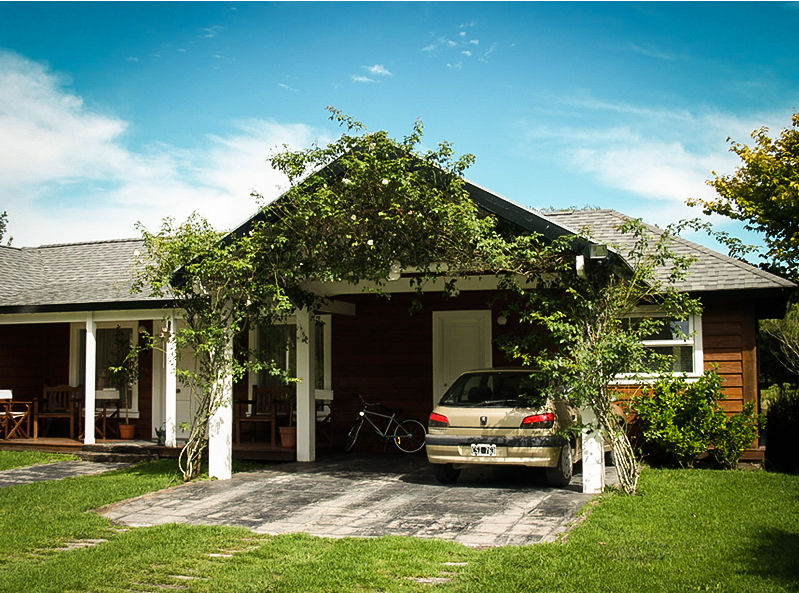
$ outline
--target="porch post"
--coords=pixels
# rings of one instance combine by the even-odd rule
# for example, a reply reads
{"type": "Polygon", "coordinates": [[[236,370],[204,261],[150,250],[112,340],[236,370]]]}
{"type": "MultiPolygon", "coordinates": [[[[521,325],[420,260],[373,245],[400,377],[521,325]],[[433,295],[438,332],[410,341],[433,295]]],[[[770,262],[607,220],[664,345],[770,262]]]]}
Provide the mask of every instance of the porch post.
{"type": "Polygon", "coordinates": [[[584,425],[593,426],[593,430],[585,426],[582,431],[582,458],[583,480],[583,493],[590,494],[596,494],[604,491],[605,483],[603,438],[600,430],[597,425],[597,419],[592,407],[585,407],[582,411],[582,421],[584,425]]]}
{"type": "MultiPolygon", "coordinates": [[[[209,443],[209,476],[222,480],[230,479],[232,475],[232,439],[233,417],[233,384],[231,375],[227,375],[219,379],[216,387],[217,403],[209,421],[208,433],[209,443]]],[[[226,348],[226,356],[233,358],[233,344],[231,339],[226,348]]]]}
{"type": "Polygon", "coordinates": [[[315,319],[312,311],[304,308],[297,311],[296,317],[297,323],[296,357],[298,382],[296,386],[297,450],[297,461],[309,462],[315,460],[316,439],[315,372],[315,319]]]}
{"type": "Polygon", "coordinates": [[[88,312],[86,320],[85,365],[84,406],[84,444],[95,444],[95,394],[96,386],[95,382],[96,362],[96,325],[93,312],[88,312]]]}
{"type": "Polygon", "coordinates": [[[165,408],[164,406],[165,444],[168,447],[176,447],[176,395],[177,391],[176,372],[176,345],[174,335],[174,327],[175,323],[174,316],[170,315],[164,320],[163,329],[166,336],[165,352],[164,385],[165,408]]]}

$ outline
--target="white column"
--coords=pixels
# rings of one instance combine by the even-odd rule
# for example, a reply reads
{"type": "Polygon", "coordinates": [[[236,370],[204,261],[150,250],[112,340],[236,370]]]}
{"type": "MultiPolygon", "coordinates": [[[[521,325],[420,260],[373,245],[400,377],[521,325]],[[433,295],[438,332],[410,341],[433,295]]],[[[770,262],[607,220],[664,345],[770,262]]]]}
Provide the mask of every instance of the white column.
{"type": "MultiPolygon", "coordinates": [[[[230,479],[232,474],[232,444],[233,422],[233,383],[230,374],[220,379],[216,389],[217,403],[209,421],[208,435],[209,441],[209,476],[222,480],[230,479]]],[[[231,340],[227,346],[226,356],[233,358],[233,345],[231,340]]]]}
{"type": "Polygon", "coordinates": [[[84,404],[85,408],[84,421],[84,444],[95,444],[95,394],[96,386],[95,382],[96,364],[96,324],[94,320],[93,312],[88,312],[86,320],[85,361],[84,360],[85,367],[84,404]]]}
{"type": "Polygon", "coordinates": [[[176,436],[177,432],[176,425],[176,396],[177,390],[176,371],[177,357],[176,345],[174,336],[175,326],[174,316],[169,316],[164,322],[162,326],[166,337],[165,352],[164,385],[164,394],[165,400],[164,411],[165,443],[167,447],[177,447],[176,436]]]}
{"type": "Polygon", "coordinates": [[[297,325],[297,340],[296,347],[297,377],[299,381],[296,386],[297,450],[297,460],[305,462],[315,461],[316,443],[315,437],[316,425],[315,392],[315,319],[313,313],[306,309],[298,310],[296,315],[297,325]]]}
{"type": "Polygon", "coordinates": [[[605,484],[604,451],[602,434],[597,424],[596,415],[591,407],[585,407],[582,411],[582,423],[587,426],[582,429],[582,459],[583,481],[583,493],[596,494],[604,491],[605,484]]]}

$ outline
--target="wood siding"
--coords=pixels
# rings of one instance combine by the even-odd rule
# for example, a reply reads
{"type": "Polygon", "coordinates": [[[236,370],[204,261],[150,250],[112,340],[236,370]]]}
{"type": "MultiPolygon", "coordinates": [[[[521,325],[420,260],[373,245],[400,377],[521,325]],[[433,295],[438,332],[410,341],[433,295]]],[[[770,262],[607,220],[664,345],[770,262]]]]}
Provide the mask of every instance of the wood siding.
{"type": "MultiPolygon", "coordinates": [[[[368,401],[377,401],[403,410],[405,416],[417,418],[425,423],[432,409],[433,387],[433,311],[464,310],[484,310],[490,308],[495,295],[490,292],[462,292],[458,297],[446,299],[440,294],[423,295],[422,310],[410,315],[413,294],[393,294],[390,300],[370,295],[347,296],[346,301],[356,304],[356,316],[334,315],[332,322],[332,387],[335,394],[333,430],[337,440],[341,440],[359,409],[359,402],[351,395],[358,392],[368,401]]],[[[374,437],[372,429],[365,429],[359,439],[358,449],[382,447],[374,437]]],[[[509,366],[502,352],[494,345],[492,354],[494,366],[509,366]]],[[[495,321],[500,309],[495,304],[492,316],[492,332],[495,337],[498,327],[495,321]]]]}
{"type": "Polygon", "coordinates": [[[30,400],[41,395],[44,385],[68,384],[69,370],[70,324],[28,324],[24,325],[0,325],[0,389],[13,389],[14,399],[30,400]]]}

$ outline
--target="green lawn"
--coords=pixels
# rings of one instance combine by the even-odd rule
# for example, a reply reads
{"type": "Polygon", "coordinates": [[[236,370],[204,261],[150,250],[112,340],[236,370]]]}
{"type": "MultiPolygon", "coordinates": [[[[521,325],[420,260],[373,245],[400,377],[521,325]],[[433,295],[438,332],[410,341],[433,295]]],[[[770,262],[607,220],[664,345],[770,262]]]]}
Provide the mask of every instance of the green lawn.
{"type": "Polygon", "coordinates": [[[0,471],[43,463],[49,463],[59,461],[74,460],[78,458],[73,455],[54,453],[50,453],[38,451],[12,451],[0,450],[0,471]]]}
{"type": "Polygon", "coordinates": [[[268,537],[233,528],[205,528],[174,525],[118,531],[105,519],[86,510],[179,482],[173,462],[161,461],[107,474],[0,489],[0,591],[80,591],[103,592],[122,591],[379,592],[429,591],[496,592],[537,591],[568,592],[707,591],[799,591],[799,476],[750,471],[725,472],[698,470],[675,471],[645,470],[641,480],[642,496],[607,495],[563,543],[479,551],[446,542],[397,538],[324,540],[303,535],[268,537]],[[83,538],[108,540],[94,547],[68,551],[55,550],[66,542],[83,538]],[[436,584],[416,581],[424,576],[449,579],[436,584]]]}

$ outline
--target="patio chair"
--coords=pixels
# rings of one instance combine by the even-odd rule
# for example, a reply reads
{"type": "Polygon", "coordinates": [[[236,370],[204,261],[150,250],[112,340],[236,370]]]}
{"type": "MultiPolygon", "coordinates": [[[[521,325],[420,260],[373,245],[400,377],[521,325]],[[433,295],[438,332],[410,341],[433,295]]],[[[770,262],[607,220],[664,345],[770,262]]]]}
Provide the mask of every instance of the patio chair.
{"type": "Polygon", "coordinates": [[[3,417],[2,422],[3,433],[3,438],[7,439],[18,438],[31,438],[31,431],[34,402],[14,401],[3,402],[1,409],[3,417]]]}
{"type": "Polygon", "coordinates": [[[270,445],[274,447],[277,442],[277,414],[278,401],[285,395],[287,390],[281,387],[265,387],[253,386],[252,393],[252,399],[240,400],[236,401],[234,411],[235,435],[235,442],[240,444],[242,424],[253,424],[253,433],[259,424],[269,424],[270,445]]]}
{"type": "MultiPolygon", "coordinates": [[[[51,420],[64,420],[68,422],[69,430],[69,438],[75,439],[76,418],[80,410],[83,396],[83,388],[66,385],[51,386],[44,386],[42,400],[34,402],[34,438],[38,438],[39,423],[42,419],[51,420]]],[[[46,426],[45,432],[50,427],[46,426]]]]}
{"type": "MultiPolygon", "coordinates": [[[[120,437],[119,425],[121,414],[121,409],[118,400],[101,400],[96,403],[94,420],[96,437],[105,440],[112,437],[120,437]]],[[[84,438],[85,431],[84,427],[85,419],[85,406],[81,400],[77,408],[79,432],[78,437],[79,440],[84,438]]]]}

